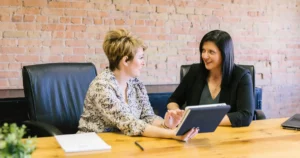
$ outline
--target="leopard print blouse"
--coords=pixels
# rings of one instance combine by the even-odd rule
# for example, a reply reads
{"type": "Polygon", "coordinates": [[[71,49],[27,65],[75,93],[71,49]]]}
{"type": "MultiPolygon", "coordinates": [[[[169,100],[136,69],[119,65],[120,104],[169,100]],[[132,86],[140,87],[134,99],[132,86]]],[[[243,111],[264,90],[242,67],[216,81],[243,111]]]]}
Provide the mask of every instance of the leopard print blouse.
{"type": "Polygon", "coordinates": [[[91,132],[106,132],[121,131],[127,135],[141,135],[144,131],[147,124],[151,124],[156,119],[162,119],[162,118],[154,114],[153,110],[150,104],[148,96],[144,85],[136,78],[132,79],[127,82],[127,99],[128,103],[126,103],[113,72],[107,68],[102,72],[92,81],[90,85],[84,102],[84,106],[83,113],[79,121],[78,133],[91,132]]]}

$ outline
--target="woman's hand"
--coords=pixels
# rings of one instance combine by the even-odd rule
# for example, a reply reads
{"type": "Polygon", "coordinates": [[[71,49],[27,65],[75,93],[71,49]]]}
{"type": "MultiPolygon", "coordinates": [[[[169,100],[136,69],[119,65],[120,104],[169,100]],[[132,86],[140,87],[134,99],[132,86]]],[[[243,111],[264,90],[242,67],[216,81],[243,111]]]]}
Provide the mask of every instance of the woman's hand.
{"type": "Polygon", "coordinates": [[[184,112],[184,110],[177,109],[175,110],[168,110],[165,115],[164,121],[164,125],[171,129],[177,128],[176,127],[180,122],[183,116],[184,112]]]}
{"type": "Polygon", "coordinates": [[[173,139],[184,141],[187,141],[197,135],[199,131],[199,128],[192,128],[192,129],[183,135],[181,136],[176,136],[176,131],[174,128],[174,132],[173,139]]]}

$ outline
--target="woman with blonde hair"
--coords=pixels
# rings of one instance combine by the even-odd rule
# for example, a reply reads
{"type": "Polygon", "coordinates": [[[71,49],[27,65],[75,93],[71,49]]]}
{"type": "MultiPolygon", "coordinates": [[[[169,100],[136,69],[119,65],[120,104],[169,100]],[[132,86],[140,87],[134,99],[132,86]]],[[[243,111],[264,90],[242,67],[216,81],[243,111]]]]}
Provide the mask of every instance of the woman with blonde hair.
{"type": "Polygon", "coordinates": [[[186,141],[196,135],[200,129],[194,128],[182,136],[176,136],[176,127],[179,123],[184,112],[180,110],[172,110],[166,113],[165,119],[155,115],[151,106],[149,100],[145,87],[137,78],[140,74],[141,70],[144,65],[144,52],[147,48],[140,39],[134,37],[127,31],[123,29],[116,29],[108,32],[104,40],[103,48],[109,62],[109,68],[107,68],[98,75],[91,83],[85,98],[84,109],[79,122],[79,133],[86,132],[107,132],[120,131],[127,135],[133,136],[138,135],[149,137],[171,138],[186,141]]]}

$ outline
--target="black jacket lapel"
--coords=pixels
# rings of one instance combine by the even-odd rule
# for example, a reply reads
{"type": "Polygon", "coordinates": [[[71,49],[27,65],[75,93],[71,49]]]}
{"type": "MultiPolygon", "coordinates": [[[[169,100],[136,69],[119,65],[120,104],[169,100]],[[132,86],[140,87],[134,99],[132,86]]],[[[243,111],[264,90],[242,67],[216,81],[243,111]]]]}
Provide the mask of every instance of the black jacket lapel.
{"type": "Polygon", "coordinates": [[[196,81],[195,81],[191,91],[190,94],[191,95],[189,100],[187,103],[187,105],[199,105],[200,100],[203,88],[204,88],[205,81],[203,77],[198,74],[196,78],[196,81]]]}

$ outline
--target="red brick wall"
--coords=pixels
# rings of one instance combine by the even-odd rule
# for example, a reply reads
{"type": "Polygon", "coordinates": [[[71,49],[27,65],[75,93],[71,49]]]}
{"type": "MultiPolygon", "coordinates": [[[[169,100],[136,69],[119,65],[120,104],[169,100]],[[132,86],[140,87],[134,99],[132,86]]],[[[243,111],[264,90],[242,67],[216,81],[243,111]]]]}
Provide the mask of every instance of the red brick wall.
{"type": "Polygon", "coordinates": [[[170,84],[179,82],[179,65],[193,63],[199,61],[198,45],[203,35],[207,32],[214,29],[220,29],[228,31],[233,37],[235,45],[236,62],[243,64],[253,64],[256,68],[256,86],[263,88],[263,108],[269,117],[275,117],[288,116],[296,112],[300,113],[300,90],[299,86],[300,80],[300,0],[0,0],[0,89],[17,89],[22,88],[21,71],[22,66],[32,64],[54,62],[93,62],[97,67],[99,71],[108,64],[101,45],[104,35],[108,30],[115,28],[126,28],[142,37],[149,46],[146,57],[147,63],[141,78],[145,84],[170,84]]]}

